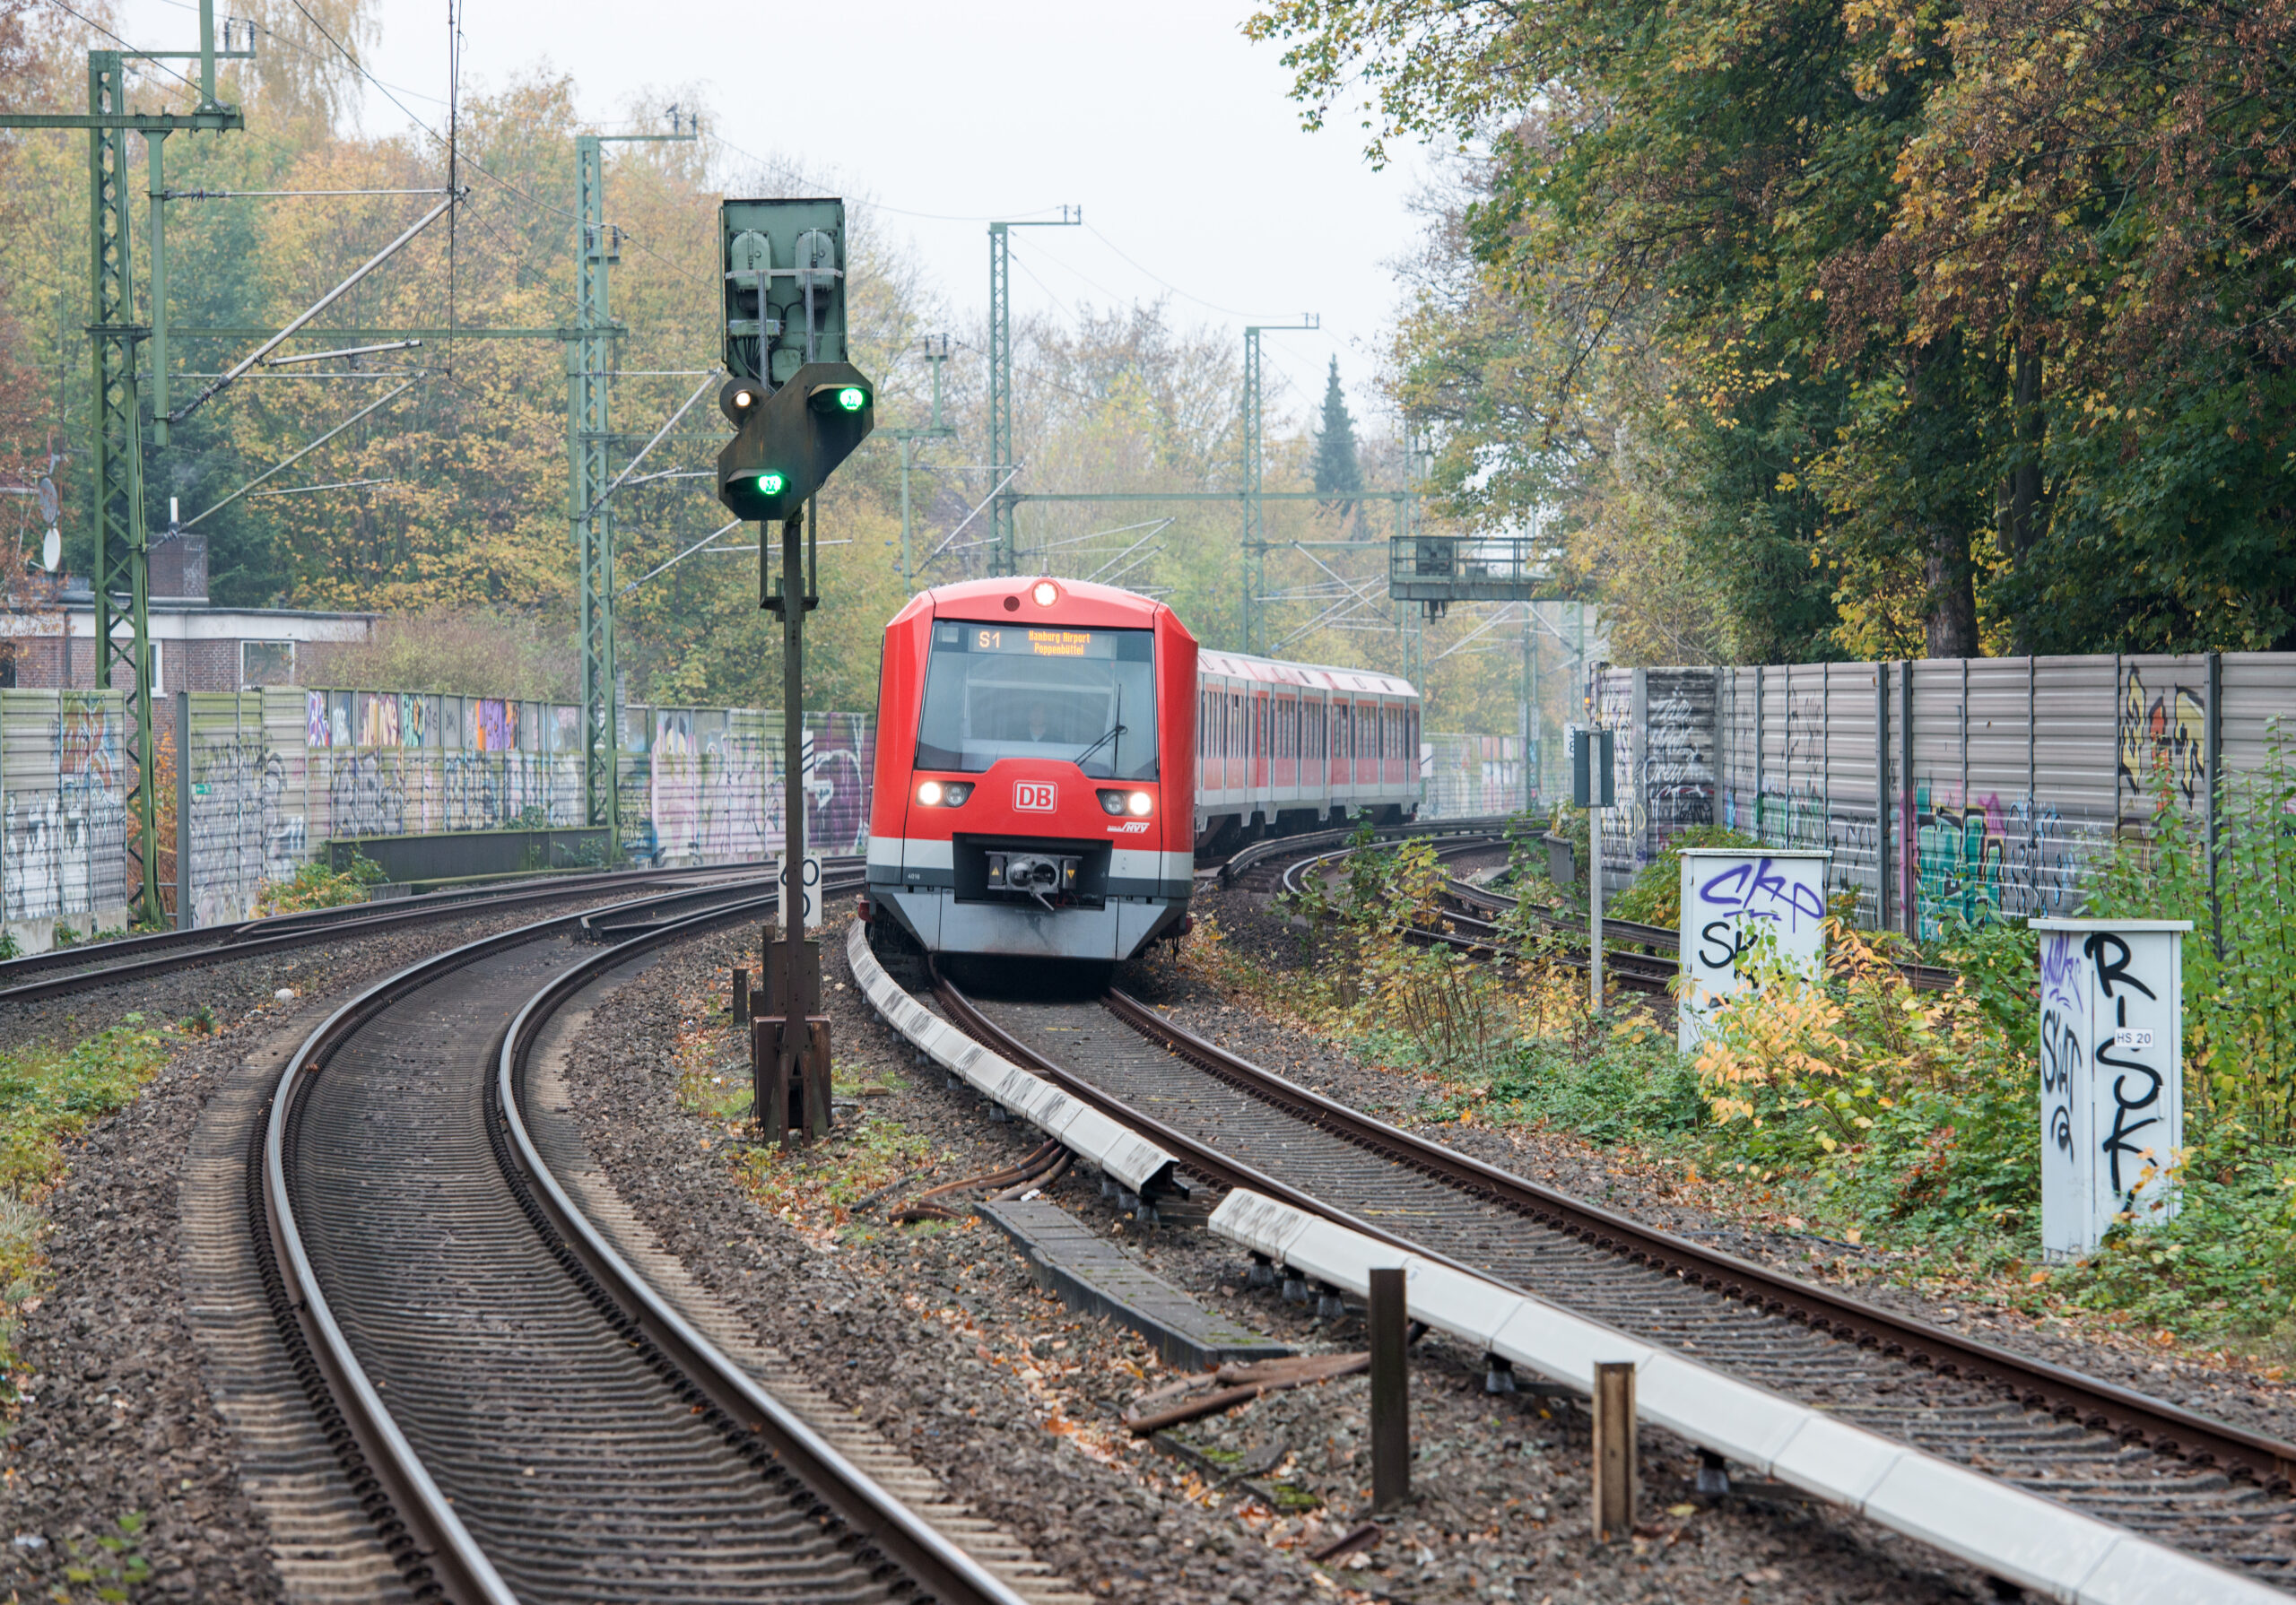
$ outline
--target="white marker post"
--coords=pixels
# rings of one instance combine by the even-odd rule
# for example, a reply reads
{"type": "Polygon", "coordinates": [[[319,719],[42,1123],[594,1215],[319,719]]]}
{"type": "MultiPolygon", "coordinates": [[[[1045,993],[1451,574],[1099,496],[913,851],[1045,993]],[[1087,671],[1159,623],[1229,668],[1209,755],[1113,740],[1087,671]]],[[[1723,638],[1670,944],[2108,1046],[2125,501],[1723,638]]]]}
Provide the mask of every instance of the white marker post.
{"type": "Polygon", "coordinates": [[[2093,1251],[2122,1211],[2173,1213],[2178,1202],[2168,1172],[2182,1142],[2181,1028],[2181,941],[2192,922],[2034,918],[2028,925],[2039,937],[2042,1008],[2039,1034],[2043,1251],[2052,1260],[2068,1260],[2093,1251]]]}
{"type": "Polygon", "coordinates": [[[819,929],[822,917],[822,858],[819,854],[806,853],[801,862],[801,881],[793,889],[789,882],[789,862],[786,855],[777,858],[776,882],[785,892],[785,907],[801,907],[803,912],[803,930],[810,932],[819,929]]]}
{"type": "Polygon", "coordinates": [[[1696,1052],[1715,1007],[1752,985],[1740,963],[1769,935],[1781,961],[1815,982],[1822,968],[1826,876],[1831,855],[1828,850],[1786,849],[1685,848],[1681,853],[1679,966],[1685,984],[1677,1001],[1678,1045],[1684,1054],[1696,1052]]]}

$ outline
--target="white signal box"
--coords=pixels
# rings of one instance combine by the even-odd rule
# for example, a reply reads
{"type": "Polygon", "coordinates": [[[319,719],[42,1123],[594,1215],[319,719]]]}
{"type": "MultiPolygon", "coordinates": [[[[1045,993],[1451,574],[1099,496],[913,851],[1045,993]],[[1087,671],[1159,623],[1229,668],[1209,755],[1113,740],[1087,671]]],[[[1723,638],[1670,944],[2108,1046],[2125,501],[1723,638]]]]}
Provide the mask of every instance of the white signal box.
{"type": "Polygon", "coordinates": [[[1757,950],[1770,942],[1779,961],[1814,980],[1820,977],[1823,957],[1826,877],[1831,852],[1803,849],[1761,850],[1686,848],[1681,852],[1680,972],[1685,989],[1677,1000],[1678,1045],[1683,1054],[1694,1053],[1706,1035],[1707,1023],[1717,1006],[1752,984],[1741,967],[1750,965],[1757,950]]]}
{"type": "Polygon", "coordinates": [[[2042,1244],[2046,1257],[2061,1261],[2092,1253],[2119,1214],[2133,1211],[2137,1221],[2173,1214],[2177,1202],[2170,1172],[2183,1141],[2181,942],[2192,922],[2033,918],[2028,927],[2039,936],[2042,1244]]]}

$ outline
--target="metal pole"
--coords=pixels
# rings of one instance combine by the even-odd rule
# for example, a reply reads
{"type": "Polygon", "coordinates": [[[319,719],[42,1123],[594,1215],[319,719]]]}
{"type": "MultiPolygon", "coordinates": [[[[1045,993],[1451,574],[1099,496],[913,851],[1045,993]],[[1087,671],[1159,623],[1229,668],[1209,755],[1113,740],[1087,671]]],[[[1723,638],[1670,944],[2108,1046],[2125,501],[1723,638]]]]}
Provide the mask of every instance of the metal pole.
{"type": "MultiPolygon", "coordinates": [[[[911,451],[912,440],[904,433],[900,437],[900,456],[901,569],[905,596],[915,594],[912,574],[912,532],[910,490],[911,451]]],[[[936,413],[938,398],[938,370],[935,367],[936,413]]]]}
{"type": "Polygon", "coordinates": [[[164,130],[146,131],[150,218],[152,379],[151,386],[153,447],[166,447],[170,443],[167,305],[168,270],[164,228],[164,130]]]}
{"type": "MultiPolygon", "coordinates": [[[[778,1085],[794,1085],[806,1048],[813,1000],[804,983],[806,953],[803,894],[806,840],[802,759],[804,733],[803,625],[807,599],[802,534],[813,505],[810,499],[803,510],[784,522],[782,563],[785,841],[779,915],[785,944],[778,1085]]],[[[769,528],[761,525],[761,550],[767,545],[769,528]]]]}
{"type": "Polygon", "coordinates": [[[1522,636],[1523,659],[1523,718],[1521,723],[1523,790],[1523,811],[1527,813],[1534,808],[1537,789],[1532,766],[1532,754],[1535,748],[1536,701],[1535,642],[1533,618],[1534,604],[1526,601],[1524,604],[1522,636]]]}
{"type": "MultiPolygon", "coordinates": [[[[1590,906],[1589,950],[1591,993],[1593,1011],[1599,1016],[1604,1008],[1604,967],[1603,933],[1604,906],[1604,821],[1605,811],[1599,800],[1603,794],[1603,780],[1590,776],[1592,802],[1588,809],[1590,852],[1590,906]]],[[[1605,758],[1605,742],[1596,738],[1592,742],[1592,757],[1597,760],[1605,758]]]]}
{"type": "MultiPolygon", "coordinates": [[[[199,0],[199,16],[201,76],[201,109],[207,110],[216,108],[213,0],[199,0]]],[[[155,177],[153,187],[155,193],[160,187],[155,177]]]]}
{"type": "MultiPolygon", "coordinates": [[[[91,331],[94,396],[91,480],[96,558],[92,688],[100,698],[123,657],[126,668],[129,853],[136,870],[128,892],[134,923],[155,921],[162,906],[158,881],[148,602],[148,526],[144,499],[142,412],[135,345],[145,332],[134,322],[126,134],[120,128],[91,129],[91,331]],[[128,628],[126,641],[115,641],[114,632],[123,621],[128,628]]],[[[126,113],[123,53],[105,50],[89,56],[89,108],[91,116],[126,113]]]]}
{"type": "Polygon", "coordinates": [[[1405,1271],[1400,1267],[1380,1267],[1369,1271],[1367,1321],[1370,1355],[1370,1414],[1374,1511],[1389,1511],[1410,1498],[1411,1451],[1409,1429],[1405,1271]]]}
{"type": "Polygon", "coordinates": [[[1243,529],[1242,534],[1243,580],[1239,600],[1239,623],[1242,650],[1248,654],[1257,650],[1257,595],[1261,579],[1257,570],[1261,516],[1259,495],[1261,485],[1261,427],[1260,327],[1248,325],[1244,329],[1243,369],[1243,529]]]}
{"type": "MultiPolygon", "coordinates": [[[[994,221],[989,225],[990,248],[989,364],[989,470],[1000,485],[1010,477],[1012,455],[1012,372],[1009,242],[1008,224],[994,221]]],[[[992,494],[990,573],[1009,576],[1018,571],[1013,503],[999,494],[992,494]]]]}
{"type": "Polygon", "coordinates": [[[188,690],[178,690],[175,694],[175,739],[177,775],[176,881],[177,900],[175,928],[187,931],[194,927],[193,865],[195,834],[193,825],[193,768],[191,759],[191,722],[188,690]]]}

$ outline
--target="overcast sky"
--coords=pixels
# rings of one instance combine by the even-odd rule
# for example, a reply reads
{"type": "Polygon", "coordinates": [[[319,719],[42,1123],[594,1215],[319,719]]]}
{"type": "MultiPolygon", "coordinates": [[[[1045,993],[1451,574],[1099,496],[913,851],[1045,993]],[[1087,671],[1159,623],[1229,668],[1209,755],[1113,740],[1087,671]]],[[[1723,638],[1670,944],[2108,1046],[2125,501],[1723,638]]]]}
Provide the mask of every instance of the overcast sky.
{"type": "MultiPolygon", "coordinates": [[[[542,66],[571,74],[582,114],[616,133],[640,91],[694,91],[719,137],[744,152],[793,155],[826,185],[876,201],[910,239],[959,314],[978,317],[987,300],[987,219],[1035,216],[1080,204],[1086,228],[1016,232],[1015,308],[1067,315],[1082,302],[1118,305],[1169,295],[1178,316],[1232,329],[1320,314],[1322,332],[1265,335],[1270,380],[1289,380],[1288,408],[1303,416],[1320,398],[1325,362],[1336,352],[1355,413],[1368,433],[1387,432],[1371,378],[1397,295],[1388,264],[1416,233],[1405,207],[1421,169],[1415,158],[1376,173],[1363,159],[1353,117],[1318,134],[1303,132],[1275,48],[1248,43],[1237,30],[1249,6],[1212,0],[1119,5],[1067,0],[776,0],[762,5],[681,0],[657,7],[590,0],[465,0],[464,86],[482,90],[542,66]]],[[[417,118],[440,117],[448,87],[445,0],[380,0],[382,36],[368,67],[417,118]]],[[[125,0],[126,34],[145,48],[196,43],[193,12],[175,0],[125,0]]],[[[405,126],[400,108],[370,87],[363,126],[376,134],[405,126]]]]}

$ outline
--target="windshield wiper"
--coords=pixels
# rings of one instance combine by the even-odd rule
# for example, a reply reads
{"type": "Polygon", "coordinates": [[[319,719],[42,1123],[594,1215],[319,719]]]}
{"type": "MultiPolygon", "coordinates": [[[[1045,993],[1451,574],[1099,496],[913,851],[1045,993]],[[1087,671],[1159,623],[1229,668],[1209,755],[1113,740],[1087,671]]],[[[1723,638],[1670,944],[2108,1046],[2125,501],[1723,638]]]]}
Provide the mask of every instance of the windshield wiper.
{"type": "Polygon", "coordinates": [[[1080,767],[1098,750],[1127,732],[1127,726],[1118,722],[1072,760],[1080,767]]]}

